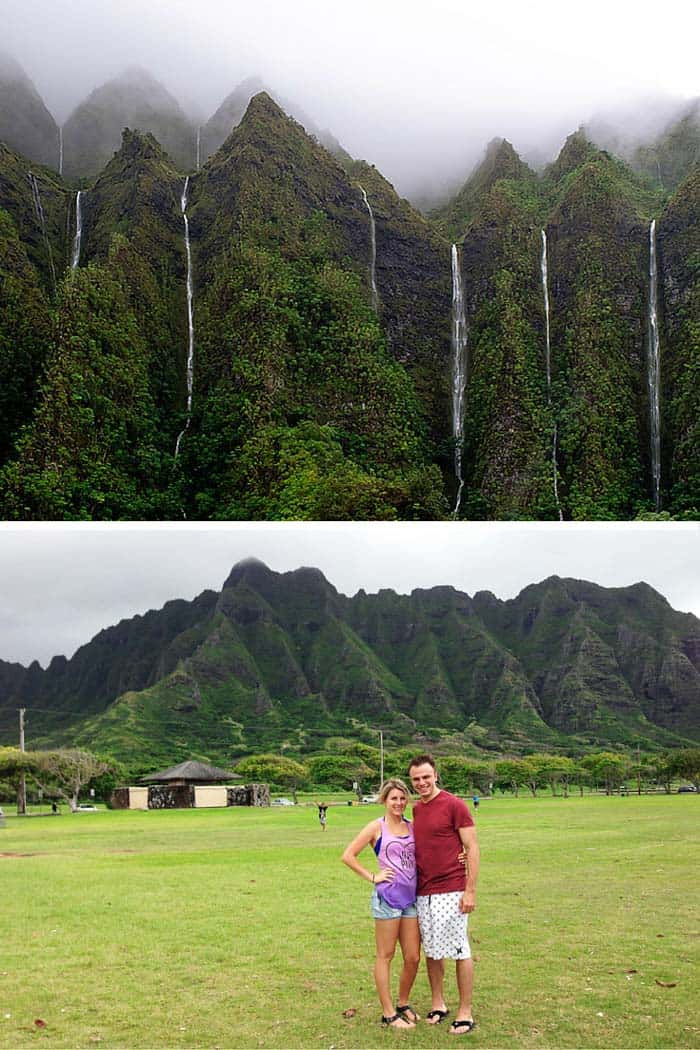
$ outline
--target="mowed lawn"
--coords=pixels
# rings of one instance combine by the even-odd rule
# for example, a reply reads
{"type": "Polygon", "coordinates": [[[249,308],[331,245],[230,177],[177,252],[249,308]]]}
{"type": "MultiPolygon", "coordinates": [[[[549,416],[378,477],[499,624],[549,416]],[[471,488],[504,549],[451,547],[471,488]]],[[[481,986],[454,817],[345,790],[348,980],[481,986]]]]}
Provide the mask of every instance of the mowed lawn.
{"type": "MultiPolygon", "coordinates": [[[[358,1048],[397,1046],[428,1048],[455,1045],[446,1024],[403,1032],[381,1030],[372,977],[373,929],[368,910],[369,888],[338,861],[344,845],[380,808],[332,806],[326,834],[320,831],[315,806],[260,810],[239,809],[156,812],[105,812],[20,819],[9,817],[0,834],[0,1047],[85,1047],[358,1048]]],[[[483,857],[478,907],[471,921],[472,947],[476,958],[475,1033],[460,1040],[481,1047],[699,1048],[698,979],[698,839],[700,800],[691,796],[605,797],[484,800],[476,814],[483,857]]],[[[412,1000],[423,1015],[429,1007],[427,977],[422,966],[412,1000]]]]}

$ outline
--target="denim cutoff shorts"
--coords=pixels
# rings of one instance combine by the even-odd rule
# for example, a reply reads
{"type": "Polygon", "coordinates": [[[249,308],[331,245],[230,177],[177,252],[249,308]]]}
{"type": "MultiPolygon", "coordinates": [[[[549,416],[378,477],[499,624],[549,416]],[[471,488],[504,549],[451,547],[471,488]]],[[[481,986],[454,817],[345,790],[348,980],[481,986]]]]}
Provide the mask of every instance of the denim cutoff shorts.
{"type": "Polygon", "coordinates": [[[412,918],[417,916],[417,910],[415,902],[403,909],[391,907],[380,897],[375,889],[371,897],[370,906],[372,917],[380,920],[385,919],[408,918],[412,918]]]}

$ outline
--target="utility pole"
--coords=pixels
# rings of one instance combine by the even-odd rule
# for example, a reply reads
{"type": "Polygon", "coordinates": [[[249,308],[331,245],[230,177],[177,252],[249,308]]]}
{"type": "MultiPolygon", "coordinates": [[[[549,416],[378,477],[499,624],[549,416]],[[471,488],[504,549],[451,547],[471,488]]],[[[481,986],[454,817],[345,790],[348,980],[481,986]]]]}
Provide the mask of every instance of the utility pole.
{"type": "MultiPolygon", "coordinates": [[[[26,815],[26,777],[23,771],[20,776],[17,798],[17,811],[18,815],[26,815]]],[[[19,711],[19,750],[25,752],[25,738],[24,733],[25,725],[24,721],[25,709],[21,708],[19,711]]]]}
{"type": "Polygon", "coordinates": [[[379,730],[380,736],[380,788],[384,781],[384,749],[383,734],[383,730],[379,730]]]}

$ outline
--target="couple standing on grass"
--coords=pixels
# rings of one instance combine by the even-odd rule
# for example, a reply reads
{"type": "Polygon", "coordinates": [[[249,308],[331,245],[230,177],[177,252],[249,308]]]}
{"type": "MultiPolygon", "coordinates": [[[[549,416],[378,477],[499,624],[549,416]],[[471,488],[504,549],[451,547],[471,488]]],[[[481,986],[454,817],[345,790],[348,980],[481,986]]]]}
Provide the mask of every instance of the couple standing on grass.
{"type": "Polygon", "coordinates": [[[413,824],[403,816],[410,797],[404,782],[391,778],[382,787],[378,800],[385,805],[385,816],[369,823],[345,849],[341,860],[374,886],[370,909],[375,920],[376,951],[374,977],[383,1012],[382,1025],[411,1030],[420,1018],[408,1000],[419,966],[421,942],[425,951],[432,1001],[426,1020],[432,1024],[440,1024],[449,1013],[444,996],[445,959],[455,959],[459,1005],[449,1031],[456,1035],[467,1034],[475,1027],[471,1009],[473,966],[467,932],[468,914],[474,910],[479,863],[479,851],[473,819],[463,801],[438,787],[436,764],[430,755],[418,755],[409,765],[409,779],[420,800],[413,805],[413,824]],[[394,1008],[390,987],[390,966],[398,942],[402,950],[403,966],[400,976],[398,1002],[394,1008]],[[370,872],[358,861],[358,855],[371,844],[378,858],[379,872],[370,872]]]}

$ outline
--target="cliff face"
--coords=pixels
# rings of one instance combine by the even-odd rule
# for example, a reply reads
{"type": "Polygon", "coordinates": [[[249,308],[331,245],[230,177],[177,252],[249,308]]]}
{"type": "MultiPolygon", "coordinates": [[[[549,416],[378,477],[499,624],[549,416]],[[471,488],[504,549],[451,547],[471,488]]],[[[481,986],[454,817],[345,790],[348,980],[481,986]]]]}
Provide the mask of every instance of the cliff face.
{"type": "Polygon", "coordinates": [[[94,182],[80,191],[82,230],[79,268],[70,267],[77,224],[77,191],[55,174],[0,144],[1,337],[0,508],[5,518],[379,519],[447,518],[456,501],[452,434],[451,243],[457,236],[467,324],[467,372],[463,436],[461,517],[483,519],[625,519],[656,512],[651,460],[649,376],[649,225],[657,219],[661,361],[661,511],[673,517],[697,517],[700,501],[698,407],[698,173],[692,170],[672,196],[576,132],[542,176],[535,176],[505,140],[496,140],[455,199],[430,221],[416,212],[372,166],[333,155],[264,93],[255,94],[241,117],[236,109],[252,87],[234,93],[220,115],[219,130],[235,117],[236,127],[188,184],[194,335],[193,377],[188,376],[189,329],[182,169],[194,166],[165,126],[144,119],[135,97],[176,118],[171,99],[139,78],[99,96],[110,117],[137,121],[94,182]],[[547,360],[542,257],[546,233],[551,344],[547,360]],[[176,153],[171,157],[151,133],[137,130],[149,122],[176,153]],[[174,443],[186,427],[176,463],[174,443]]]}
{"type": "Polygon", "coordinates": [[[34,164],[47,166],[58,170],[60,148],[58,127],[32,82],[18,63],[8,56],[0,52],[0,143],[4,143],[11,149],[21,154],[34,164]]]}
{"type": "Polygon", "coordinates": [[[312,749],[319,735],[337,733],[354,738],[379,720],[396,743],[461,731],[472,721],[482,727],[494,745],[511,750],[544,746],[581,748],[642,741],[651,747],[696,739],[700,722],[700,621],[673,611],[665,600],[645,584],[615,590],[555,577],[525,589],[517,598],[503,603],[487,593],[470,597],[446,586],[399,596],[390,590],[347,598],[336,591],[315,568],[277,575],[257,561],[236,565],[220,593],[206,592],[191,603],[179,601],[104,631],[68,660],[56,658],[46,671],[0,663],[3,702],[0,725],[8,741],[13,738],[18,703],[29,708],[35,739],[54,742],[69,738],[137,763],[156,761],[195,750],[224,759],[245,749],[276,747],[292,739],[302,751],[312,749]]]}
{"type": "Polygon", "coordinates": [[[93,91],[88,98],[77,107],[65,123],[63,131],[64,147],[64,174],[71,179],[97,175],[119,148],[123,129],[129,127],[153,134],[182,169],[191,170],[195,167],[196,131],[173,97],[149,74],[139,69],[131,69],[93,91]]]}
{"type": "Polygon", "coordinates": [[[700,501],[700,299],[700,230],[697,220],[700,209],[700,165],[679,187],[659,220],[658,233],[660,308],[662,315],[662,434],[661,438],[662,480],[666,504],[694,513],[700,501]]]}

